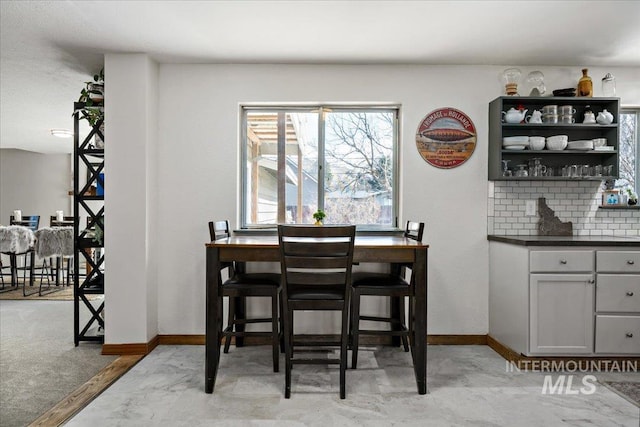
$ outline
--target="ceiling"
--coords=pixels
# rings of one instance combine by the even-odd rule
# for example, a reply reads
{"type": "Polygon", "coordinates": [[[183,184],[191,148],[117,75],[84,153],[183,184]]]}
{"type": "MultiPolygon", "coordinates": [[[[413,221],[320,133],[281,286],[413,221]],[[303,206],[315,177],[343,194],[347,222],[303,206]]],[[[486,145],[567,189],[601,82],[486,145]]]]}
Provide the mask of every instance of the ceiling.
{"type": "Polygon", "coordinates": [[[72,128],[71,109],[84,83],[102,67],[104,52],[143,52],[160,62],[203,63],[445,64],[595,66],[640,66],[640,1],[361,1],[355,0],[325,1],[23,1],[1,0],[0,8],[0,148],[16,148],[46,153],[72,152],[72,141],[51,137],[49,130],[53,128],[72,128]]]}

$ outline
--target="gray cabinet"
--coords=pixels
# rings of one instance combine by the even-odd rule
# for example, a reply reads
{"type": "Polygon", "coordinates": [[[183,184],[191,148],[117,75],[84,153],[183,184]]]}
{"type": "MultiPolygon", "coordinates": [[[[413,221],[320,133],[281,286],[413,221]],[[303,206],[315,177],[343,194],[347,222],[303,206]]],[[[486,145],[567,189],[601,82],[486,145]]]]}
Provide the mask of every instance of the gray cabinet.
{"type": "Polygon", "coordinates": [[[573,250],[563,249],[561,250],[530,250],[529,287],[530,296],[529,303],[530,318],[529,327],[529,353],[534,354],[588,354],[593,352],[593,340],[594,276],[592,272],[594,267],[594,250],[573,250]]]}
{"type": "Polygon", "coordinates": [[[594,282],[592,274],[530,274],[530,354],[588,354],[593,352],[593,318],[594,282]]]}
{"type": "Polygon", "coordinates": [[[566,180],[570,179],[595,180],[618,178],[619,112],[619,98],[533,97],[502,96],[489,103],[489,155],[488,180],[566,180]],[[613,146],[613,151],[585,151],[565,149],[561,151],[541,150],[508,150],[502,148],[502,138],[510,136],[539,136],[548,137],[554,135],[567,135],[570,141],[600,138],[606,138],[608,146],[613,146]],[[520,123],[512,124],[502,123],[503,112],[521,107],[527,109],[529,114],[549,104],[560,105],[572,105],[575,109],[576,124],[550,124],[546,123],[538,124],[520,123]],[[556,176],[534,177],[502,177],[502,160],[509,160],[509,168],[513,169],[519,164],[526,164],[531,158],[541,158],[541,163],[554,169],[556,176]],[[607,177],[569,178],[561,176],[561,168],[565,165],[595,165],[612,166],[612,175],[607,177]],[[605,109],[613,114],[614,121],[611,125],[589,124],[582,124],[584,112],[588,105],[596,115],[605,109]]]}
{"type": "Polygon", "coordinates": [[[596,265],[597,273],[596,302],[595,329],[595,353],[600,354],[640,354],[640,251],[604,251],[597,251],[597,261],[596,265]]]}
{"type": "Polygon", "coordinates": [[[577,246],[523,246],[491,241],[490,246],[489,335],[499,342],[517,352],[529,356],[619,356],[640,355],[640,249],[628,248],[577,246]]]}

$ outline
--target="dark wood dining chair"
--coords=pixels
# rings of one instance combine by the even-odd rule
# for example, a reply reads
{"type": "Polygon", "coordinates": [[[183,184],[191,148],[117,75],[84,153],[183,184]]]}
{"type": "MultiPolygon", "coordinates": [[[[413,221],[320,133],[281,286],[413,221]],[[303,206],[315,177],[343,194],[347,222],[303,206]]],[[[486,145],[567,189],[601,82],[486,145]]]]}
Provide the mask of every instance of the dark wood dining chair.
{"type": "MultiPolygon", "coordinates": [[[[280,341],[278,307],[278,298],[280,290],[280,273],[246,273],[244,264],[233,262],[223,262],[220,270],[226,269],[228,273],[228,279],[222,283],[221,295],[228,297],[228,316],[227,325],[223,331],[221,339],[224,339],[224,353],[228,353],[231,341],[231,336],[235,338],[237,348],[244,337],[269,337],[271,341],[273,360],[273,372],[279,372],[279,345],[280,341]],[[271,297],[271,318],[257,318],[247,319],[245,315],[245,303],[246,297],[271,297]],[[246,325],[256,323],[271,323],[271,332],[249,332],[244,329],[246,325]]],[[[231,237],[228,221],[208,222],[211,242],[231,237]]]]}
{"type": "Polygon", "coordinates": [[[349,301],[351,293],[351,273],[354,248],[355,226],[291,226],[279,225],[278,231],[283,289],[282,294],[284,316],[285,364],[285,398],[291,398],[291,372],[293,364],[340,364],[340,398],[344,399],[346,395],[346,378],[349,313],[349,301]],[[340,341],[327,341],[305,340],[294,335],[294,310],[321,310],[340,311],[342,316],[340,341]],[[339,346],[340,358],[312,358],[294,357],[295,348],[308,347],[318,347],[339,346]]]}
{"type": "MultiPolygon", "coordinates": [[[[405,351],[409,351],[408,339],[410,335],[410,331],[405,322],[405,307],[404,298],[413,294],[413,278],[408,281],[405,278],[407,269],[411,269],[412,264],[391,264],[389,273],[379,273],[359,272],[353,274],[351,320],[352,369],[357,369],[359,335],[400,336],[405,351]],[[360,304],[362,295],[390,297],[391,311],[389,317],[375,316],[360,315],[360,304]],[[387,330],[360,329],[360,320],[390,323],[391,329],[387,330]],[[393,298],[396,298],[397,310],[393,309],[393,298]]],[[[404,233],[405,237],[418,241],[422,241],[425,223],[408,221],[404,233]]],[[[409,324],[411,324],[412,312],[410,303],[409,324]]]]}
{"type": "MultiPolygon", "coordinates": [[[[29,273],[29,285],[33,287],[33,283],[35,275],[35,251],[31,248],[23,253],[11,255],[11,264],[14,271],[13,277],[15,277],[17,281],[18,272],[22,270],[23,288],[23,296],[27,296],[32,295],[26,293],[27,270],[29,273]],[[18,262],[19,258],[23,260],[23,262],[18,262]]],[[[40,216],[38,215],[22,215],[21,220],[16,220],[12,214],[10,217],[10,225],[17,225],[25,227],[35,232],[39,228],[40,216]]]]}

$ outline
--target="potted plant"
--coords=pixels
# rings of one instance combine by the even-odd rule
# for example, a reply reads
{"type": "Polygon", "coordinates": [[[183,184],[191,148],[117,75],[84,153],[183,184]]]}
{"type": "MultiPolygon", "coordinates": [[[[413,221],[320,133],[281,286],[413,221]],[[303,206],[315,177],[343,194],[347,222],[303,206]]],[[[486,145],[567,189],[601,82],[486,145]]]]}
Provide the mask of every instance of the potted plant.
{"type": "Polygon", "coordinates": [[[321,225],[323,224],[323,220],[326,216],[325,212],[324,211],[319,209],[313,214],[313,218],[316,220],[315,225],[321,225]]]}
{"type": "MultiPolygon", "coordinates": [[[[93,81],[85,82],[85,86],[81,91],[78,101],[84,103],[84,108],[80,109],[81,117],[79,118],[86,120],[93,129],[100,121],[104,119],[104,110],[103,106],[104,96],[104,69],[101,69],[99,73],[93,76],[93,81]]],[[[104,142],[100,135],[96,134],[95,143],[97,148],[104,148],[104,142]]],[[[104,121],[100,126],[100,132],[104,132],[104,121]]]]}
{"type": "Polygon", "coordinates": [[[628,196],[628,202],[627,200],[628,205],[633,206],[637,204],[638,202],[638,196],[633,190],[631,187],[627,187],[626,191],[628,196]]]}

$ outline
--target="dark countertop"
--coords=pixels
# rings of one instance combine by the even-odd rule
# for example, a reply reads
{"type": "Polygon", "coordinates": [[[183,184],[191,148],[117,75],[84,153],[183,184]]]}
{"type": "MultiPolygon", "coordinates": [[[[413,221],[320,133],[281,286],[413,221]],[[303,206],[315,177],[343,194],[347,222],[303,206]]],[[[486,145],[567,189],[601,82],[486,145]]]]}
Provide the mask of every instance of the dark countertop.
{"type": "Polygon", "coordinates": [[[625,246],[640,247],[640,237],[625,237],[603,236],[517,236],[495,235],[488,235],[487,240],[525,246],[625,246]]]}

